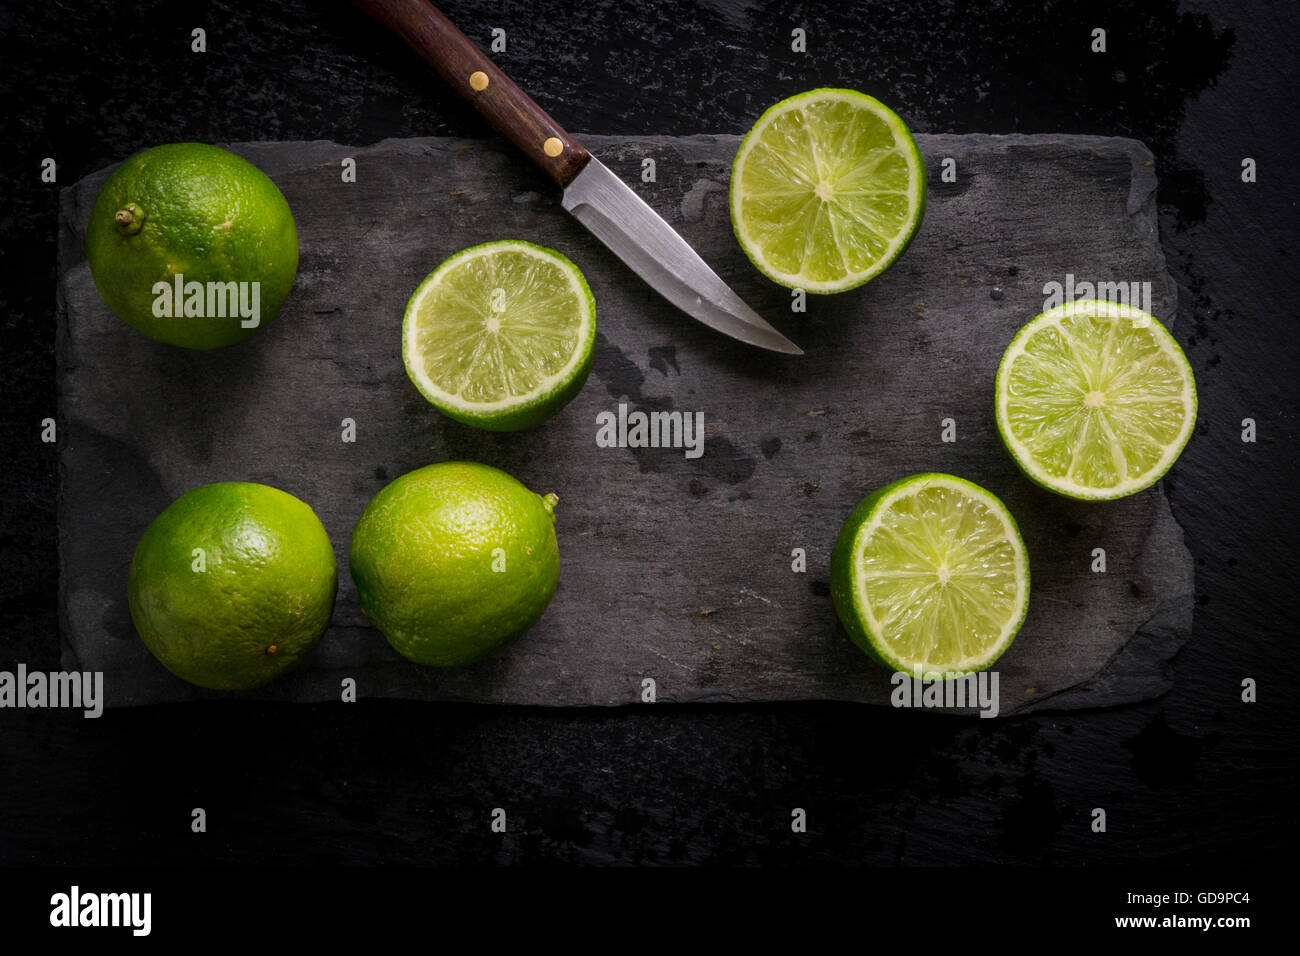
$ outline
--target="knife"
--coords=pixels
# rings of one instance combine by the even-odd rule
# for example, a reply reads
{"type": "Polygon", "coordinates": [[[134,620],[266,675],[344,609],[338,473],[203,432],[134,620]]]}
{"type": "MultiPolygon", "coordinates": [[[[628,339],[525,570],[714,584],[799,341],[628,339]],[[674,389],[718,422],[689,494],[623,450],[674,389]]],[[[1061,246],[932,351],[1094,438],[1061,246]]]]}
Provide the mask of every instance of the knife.
{"type": "Polygon", "coordinates": [[[717,276],[687,242],[624,183],[560,127],[445,16],[426,0],[351,0],[354,4],[394,32],[423,58],[463,98],[564,190],[562,206],[635,272],[675,306],[706,325],[749,344],[779,352],[798,355],[803,351],[763,320],[717,276]]]}

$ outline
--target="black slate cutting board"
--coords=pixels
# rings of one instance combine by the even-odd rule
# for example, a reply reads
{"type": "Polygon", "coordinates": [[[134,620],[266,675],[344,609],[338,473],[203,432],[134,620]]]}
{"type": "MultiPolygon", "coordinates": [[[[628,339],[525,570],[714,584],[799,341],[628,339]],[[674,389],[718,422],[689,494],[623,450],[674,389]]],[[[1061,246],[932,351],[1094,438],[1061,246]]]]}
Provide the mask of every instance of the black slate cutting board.
{"type": "Polygon", "coordinates": [[[1034,590],[1023,632],[999,663],[1001,713],[1038,707],[1100,706],[1151,697],[1167,688],[1165,664],[1190,633],[1193,565],[1160,487],[1119,502],[1093,506],[1059,499],[1024,480],[998,442],[991,406],[995,365],[1014,332],[1043,308],[1043,283],[1077,279],[1151,282],[1153,312],[1167,322],[1176,305],[1156,233],[1151,154],[1134,140],[1073,136],[918,136],[932,182],[926,221],[903,260],[868,287],[835,297],[809,297],[805,314],[791,314],[791,295],[758,275],[737,248],[728,223],[726,188],[736,136],[580,139],[638,190],[753,305],[808,351],[802,358],[762,353],[701,327],[663,302],[559,208],[559,195],[498,140],[395,139],[359,149],[325,142],[236,144],[232,148],[265,170],[287,195],[300,228],[301,262],[296,288],[276,323],[250,341],[215,353],[191,353],[148,341],[125,327],[97,297],[84,256],[84,225],[106,169],[62,193],[59,336],[61,609],[65,667],[103,671],[110,707],[212,696],[166,674],[134,634],[124,596],[129,557],[142,530],[172,500],[198,484],[222,480],[264,481],[302,497],[320,514],[340,558],[340,590],[332,629],[300,670],[247,698],[336,700],[346,676],[367,696],[551,705],[614,705],[640,702],[645,679],[654,679],[658,702],[829,699],[887,703],[891,683],[840,632],[829,597],[826,562],[840,524],[862,496],[895,478],[925,470],[952,471],[999,494],[1017,517],[1030,553],[1034,590]],[[348,535],[370,496],[406,470],[444,459],[478,460],[506,469],[536,491],[558,493],[562,583],[543,620],[513,649],[471,668],[439,672],[403,662],[361,616],[346,565],[348,535]],[[583,269],[596,297],[600,335],[591,378],[577,400],[544,426],[508,436],[480,432],[444,419],[416,393],[401,368],[399,329],[406,298],[446,255],[472,244],[512,236],[559,248],[583,269]],[[597,414],[628,408],[704,412],[705,455],[689,460],[680,450],[597,448],[597,414]],[[344,184],[339,163],[355,158],[358,181],[344,184]],[[1092,572],[1093,548],[1106,549],[1107,572],[1092,572]],[[791,571],[794,548],[806,549],[807,572],[791,571]],[[956,182],[941,181],[942,159],[955,159],[956,182]],[[957,441],[941,442],[942,421],[955,420],[957,441]],[[641,182],[644,158],[655,159],[655,182],[641,182]],[[356,442],[342,441],[344,418],[355,421],[356,442]]]}

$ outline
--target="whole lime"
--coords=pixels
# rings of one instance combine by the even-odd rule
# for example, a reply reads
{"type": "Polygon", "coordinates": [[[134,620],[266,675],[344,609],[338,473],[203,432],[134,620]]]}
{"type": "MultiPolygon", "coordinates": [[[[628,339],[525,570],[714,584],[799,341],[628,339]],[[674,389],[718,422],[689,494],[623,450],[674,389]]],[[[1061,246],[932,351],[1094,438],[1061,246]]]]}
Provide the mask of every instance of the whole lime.
{"type": "Polygon", "coordinates": [[[326,531],[310,507],[288,493],[259,483],[225,482],[198,486],[171,504],[148,526],[133,555],[128,590],[129,608],[137,630],[149,650],[171,673],[198,686],[214,689],[244,689],[260,686],[294,667],[317,644],[330,623],[337,587],[336,560],[326,531]]]}
{"type": "Polygon", "coordinates": [[[382,489],[369,503],[354,529],[349,552],[351,574],[356,582],[361,608],[400,654],[417,663],[442,667],[472,664],[515,641],[542,616],[558,584],[559,556],[554,526],[555,495],[539,496],[502,471],[481,464],[450,462],[431,465],[403,475],[382,489]]]}
{"type": "Polygon", "coordinates": [[[194,349],[218,348],[245,339],[274,320],[290,291],[298,268],[298,232],[287,201],[273,182],[255,166],[229,151],[196,142],[157,146],[131,156],[107,180],[94,202],[85,237],[91,274],[103,299],[122,320],[152,339],[194,349]]]}

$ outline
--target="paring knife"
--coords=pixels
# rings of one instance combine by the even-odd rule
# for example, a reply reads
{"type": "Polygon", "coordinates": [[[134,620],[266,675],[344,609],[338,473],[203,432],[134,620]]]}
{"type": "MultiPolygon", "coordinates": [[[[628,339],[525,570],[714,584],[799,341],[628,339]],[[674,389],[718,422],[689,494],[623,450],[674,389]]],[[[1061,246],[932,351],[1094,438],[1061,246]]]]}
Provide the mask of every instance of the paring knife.
{"type": "Polygon", "coordinates": [[[440,11],[425,0],[352,0],[353,4],[392,30],[421,56],[458,93],[564,190],[562,206],[652,287],[680,309],[706,325],[742,341],[774,351],[799,355],[803,351],[763,320],[715,274],[691,247],[621,180],[583,148],[518,87],[440,11]]]}

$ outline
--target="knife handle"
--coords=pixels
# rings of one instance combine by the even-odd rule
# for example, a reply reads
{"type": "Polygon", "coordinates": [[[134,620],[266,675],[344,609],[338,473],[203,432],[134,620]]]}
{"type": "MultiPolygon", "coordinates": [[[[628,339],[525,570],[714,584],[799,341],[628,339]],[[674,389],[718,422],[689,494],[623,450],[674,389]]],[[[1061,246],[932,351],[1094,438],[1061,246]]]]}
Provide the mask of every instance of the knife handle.
{"type": "Polygon", "coordinates": [[[567,187],[587,163],[591,155],[569,135],[478,48],[451,21],[427,0],[350,0],[356,6],[393,31],[439,73],[443,80],[561,187],[567,187]]]}

